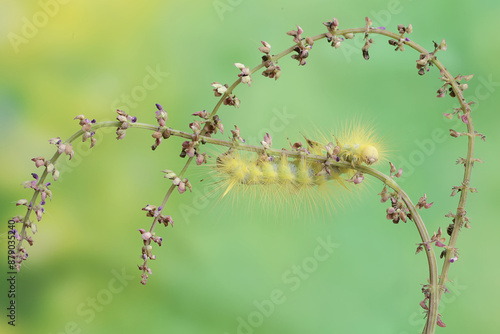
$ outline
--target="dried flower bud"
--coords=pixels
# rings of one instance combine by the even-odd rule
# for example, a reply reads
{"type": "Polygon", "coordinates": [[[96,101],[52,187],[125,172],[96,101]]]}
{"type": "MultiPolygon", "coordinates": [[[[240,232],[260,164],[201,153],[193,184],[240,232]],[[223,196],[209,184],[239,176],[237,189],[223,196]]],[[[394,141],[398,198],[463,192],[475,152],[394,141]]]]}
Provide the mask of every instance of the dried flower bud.
{"type": "Polygon", "coordinates": [[[443,39],[439,45],[439,50],[446,51],[447,47],[445,39],[443,39]]]}
{"type": "Polygon", "coordinates": [[[390,166],[390,173],[392,174],[396,172],[396,169],[393,163],[391,162],[389,162],[390,166]]]}
{"type": "Polygon", "coordinates": [[[178,188],[179,193],[181,194],[185,192],[186,190],[186,185],[185,183],[181,181],[177,186],[178,188]]]}
{"type": "Polygon", "coordinates": [[[451,136],[457,138],[461,136],[463,134],[456,132],[458,131],[452,130],[454,129],[449,129],[450,133],[451,136]]]}
{"type": "Polygon", "coordinates": [[[56,137],[58,138],[51,138],[49,141],[50,145],[51,144],[57,145],[61,143],[61,141],[60,137],[56,137]]]}
{"type": "Polygon", "coordinates": [[[206,154],[204,153],[202,154],[198,154],[196,158],[196,164],[198,165],[202,165],[203,163],[207,163],[207,161],[206,154]]]}
{"type": "Polygon", "coordinates": [[[400,178],[402,176],[403,170],[401,167],[395,175],[396,178],[400,178]]]}
{"type": "Polygon", "coordinates": [[[31,161],[35,162],[35,166],[38,168],[44,165],[45,163],[45,158],[40,156],[39,157],[33,158],[32,157],[31,161]]]}
{"type": "Polygon", "coordinates": [[[197,116],[204,119],[208,119],[209,117],[209,113],[205,110],[201,110],[203,111],[199,111],[192,114],[193,116],[197,116]]]}
{"type": "Polygon", "coordinates": [[[381,202],[383,203],[387,201],[390,197],[390,195],[388,191],[387,192],[387,188],[385,185],[383,189],[378,195],[382,196],[381,197],[381,202]]]}
{"type": "Polygon", "coordinates": [[[167,128],[162,132],[162,136],[164,139],[168,139],[171,135],[171,130],[168,128],[167,128]]]}
{"type": "Polygon", "coordinates": [[[261,143],[264,148],[265,149],[269,149],[272,145],[272,137],[268,134],[270,133],[266,133],[266,134],[263,141],[261,141],[261,143]]]}
{"type": "Polygon", "coordinates": [[[182,182],[180,178],[178,177],[174,177],[172,180],[173,185],[178,186],[180,186],[178,185],[182,182]]]}
{"type": "Polygon", "coordinates": [[[16,202],[16,206],[23,205],[25,205],[29,202],[25,199],[22,199],[16,202]]]}
{"type": "Polygon", "coordinates": [[[172,179],[172,180],[176,178],[177,177],[176,173],[171,170],[166,169],[162,171],[166,175],[163,177],[167,178],[172,179]]]}

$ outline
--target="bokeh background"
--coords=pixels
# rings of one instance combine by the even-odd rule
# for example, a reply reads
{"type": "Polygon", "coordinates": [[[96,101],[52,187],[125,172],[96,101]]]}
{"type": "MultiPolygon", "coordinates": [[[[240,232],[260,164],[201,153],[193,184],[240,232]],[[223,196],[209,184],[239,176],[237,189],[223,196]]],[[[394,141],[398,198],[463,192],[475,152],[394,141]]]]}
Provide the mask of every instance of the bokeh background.
{"type": "MultiPolygon", "coordinates": [[[[72,161],[61,160],[62,178],[51,186],[55,198],[48,204],[28,260],[17,277],[17,327],[7,326],[6,255],[2,261],[2,333],[132,333],[143,332],[196,333],[419,333],[424,322],[418,302],[423,298],[420,289],[427,276],[425,257],[414,253],[419,234],[411,223],[395,225],[385,219],[385,207],[376,196],[381,187],[376,182],[358,199],[349,201],[329,215],[262,213],[259,208],[238,208],[205,195],[204,174],[192,167],[187,174],[195,186],[194,192],[173,196],[166,211],[175,218],[175,228],[157,228],[165,243],[153,251],[157,255],[147,287],[138,283],[141,242],[137,228],[148,228],[151,222],[140,209],[149,203],[158,205],[169,185],[160,170],[182,168],[184,161],[178,157],[181,139],[172,138],[152,152],[150,133],[136,129],[118,143],[112,130],[101,134],[97,146],[89,152],[87,144],[75,144],[76,155],[72,161]]],[[[299,24],[308,36],[324,32],[323,22],[337,16],[342,28],[364,26],[364,16],[370,16],[376,25],[395,30],[397,25],[413,23],[412,39],[430,49],[433,41],[447,40],[448,50],[438,55],[453,74],[476,74],[465,96],[476,101],[473,117],[478,131],[487,135],[486,143],[477,141],[476,156],[486,162],[475,167],[472,182],[480,193],[469,196],[467,211],[473,229],[462,232],[459,240],[460,260],[451,267],[449,293],[442,303],[441,312],[448,327],[438,333],[498,333],[500,326],[498,314],[499,286],[497,205],[499,180],[498,130],[499,44],[494,41],[500,7],[497,0],[443,2],[402,0],[326,1],[266,1],[220,0],[123,2],[43,0],[39,2],[4,0],[0,5],[0,105],[2,252],[6,252],[7,219],[24,211],[13,203],[32,194],[19,185],[35,171],[32,156],[51,156],[55,150],[46,140],[59,136],[65,139],[80,127],[72,119],[80,113],[100,121],[114,119],[117,106],[146,122],[154,123],[155,102],[162,104],[169,114],[169,126],[185,130],[195,111],[213,108],[216,101],[210,86],[213,81],[232,83],[239,71],[232,64],[237,61],[252,67],[260,62],[260,40],[270,42],[275,53],[291,45],[291,38],[284,34],[299,24]]],[[[225,107],[219,112],[227,131],[236,123],[248,140],[256,142],[270,130],[277,147],[286,143],[285,139],[300,140],[299,132],[315,128],[325,129],[355,118],[371,121],[390,147],[389,159],[406,170],[401,184],[415,201],[425,193],[435,206],[421,213],[430,231],[450,224],[444,214],[455,210],[458,199],[450,197],[451,187],[461,182],[462,169],[454,161],[465,154],[465,140],[446,136],[449,127],[463,129],[441,116],[456,106],[455,100],[434,98],[440,83],[436,69],[420,78],[416,72],[414,51],[394,52],[383,37],[375,35],[369,62],[362,59],[359,40],[347,42],[336,51],[324,42],[315,44],[305,68],[288,58],[279,61],[283,72],[278,82],[255,75],[252,87],[240,86],[236,92],[241,101],[241,108],[225,107]]]]}

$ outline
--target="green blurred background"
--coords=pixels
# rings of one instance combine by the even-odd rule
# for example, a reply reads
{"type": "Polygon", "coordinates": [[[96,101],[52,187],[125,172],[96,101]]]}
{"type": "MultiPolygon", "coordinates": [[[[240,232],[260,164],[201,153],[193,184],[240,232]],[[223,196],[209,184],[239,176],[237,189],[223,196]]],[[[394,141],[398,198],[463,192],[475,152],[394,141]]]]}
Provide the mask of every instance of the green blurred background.
{"type": "MultiPolygon", "coordinates": [[[[395,225],[385,219],[386,205],[378,202],[379,183],[373,182],[360,198],[325,216],[262,214],[257,207],[253,212],[203,199],[202,173],[193,168],[188,172],[196,191],[172,198],[166,211],[175,218],[175,228],[157,228],[165,243],[153,250],[159,260],[150,263],[153,273],[146,287],[139,284],[140,228],[149,228],[151,221],[140,209],[149,203],[158,205],[169,185],[160,170],[182,168],[184,161],[178,157],[181,140],[173,138],[151,152],[152,139],[147,131],[129,131],[125,139],[117,142],[109,130],[90,153],[87,144],[75,144],[76,156],[72,161],[61,161],[59,167],[66,172],[51,186],[54,195],[29,251],[30,257],[17,277],[17,327],[6,326],[7,286],[2,278],[2,333],[107,333],[111,332],[226,333],[419,333],[424,322],[418,303],[423,298],[419,287],[426,282],[427,268],[424,255],[413,256],[419,235],[412,223],[395,225]],[[321,243],[318,239],[335,243],[336,247],[319,261],[313,257],[321,243]],[[305,269],[302,275],[293,272],[294,265],[305,269]]],[[[162,104],[169,114],[169,125],[185,130],[195,111],[212,108],[217,101],[209,85],[214,81],[232,83],[236,78],[235,61],[252,67],[260,62],[260,40],[270,42],[274,54],[291,45],[291,38],[284,33],[299,24],[308,36],[325,32],[322,23],[336,16],[344,28],[364,26],[364,17],[369,15],[376,24],[394,30],[398,24],[413,23],[412,39],[426,47],[445,37],[449,50],[438,55],[453,74],[476,74],[466,95],[477,102],[473,110],[476,130],[487,135],[486,143],[478,142],[476,156],[486,162],[475,167],[472,183],[480,192],[469,197],[467,211],[473,228],[462,233],[458,243],[462,257],[450,270],[450,292],[442,302],[441,314],[448,327],[438,333],[496,333],[500,330],[498,238],[500,231],[494,211],[498,200],[498,122],[499,48],[495,35],[500,7],[498,1],[323,1],[145,1],[130,5],[120,1],[71,1],[43,0],[39,2],[4,0],[0,5],[0,111],[2,247],[6,251],[7,219],[24,211],[13,203],[32,194],[19,185],[35,171],[32,156],[51,156],[55,150],[46,140],[59,136],[66,138],[79,128],[73,117],[79,114],[102,121],[114,119],[117,105],[144,122],[154,123],[155,102],[162,104]],[[160,72],[155,83],[144,89],[144,79],[152,71],[160,72]],[[27,39],[12,43],[13,34],[27,39]]],[[[395,53],[384,38],[375,36],[368,63],[354,47],[360,40],[347,42],[336,51],[323,42],[315,44],[305,68],[288,58],[281,61],[282,75],[277,82],[255,75],[252,87],[240,86],[236,92],[242,103],[240,108],[224,107],[219,112],[228,132],[237,123],[245,137],[255,143],[270,129],[277,147],[284,145],[286,136],[299,141],[299,132],[315,127],[322,129],[356,117],[372,121],[388,143],[390,160],[406,168],[402,185],[415,201],[425,192],[435,206],[421,213],[431,232],[450,223],[443,215],[455,210],[458,199],[449,197],[451,187],[461,182],[462,169],[454,161],[465,154],[465,140],[442,135],[457,122],[447,122],[441,115],[457,105],[451,98],[435,99],[440,83],[436,69],[419,78],[414,64],[419,55],[411,50],[395,53]]],[[[5,255],[2,266],[6,278],[5,255]]]]}

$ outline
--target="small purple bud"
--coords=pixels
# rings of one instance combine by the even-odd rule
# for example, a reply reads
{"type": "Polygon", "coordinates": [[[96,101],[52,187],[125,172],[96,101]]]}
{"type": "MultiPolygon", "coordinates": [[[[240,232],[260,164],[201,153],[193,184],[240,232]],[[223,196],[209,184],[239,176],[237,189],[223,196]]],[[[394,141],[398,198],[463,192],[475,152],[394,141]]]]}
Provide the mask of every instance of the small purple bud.
{"type": "Polygon", "coordinates": [[[51,182],[48,182],[44,185],[47,187],[51,185],[51,182]]]}
{"type": "Polygon", "coordinates": [[[44,200],[40,202],[40,205],[45,205],[46,204],[45,200],[44,200]]]}
{"type": "Polygon", "coordinates": [[[455,255],[454,257],[449,259],[449,262],[452,263],[456,262],[458,259],[457,255],[456,257],[455,255]]]}
{"type": "Polygon", "coordinates": [[[163,110],[162,106],[160,104],[156,104],[157,109],[161,111],[163,110]]]}
{"type": "Polygon", "coordinates": [[[160,211],[162,211],[163,207],[161,206],[159,206],[157,210],[160,211]]]}
{"type": "Polygon", "coordinates": [[[92,119],[91,123],[96,123],[96,119],[92,119]]]}
{"type": "Polygon", "coordinates": [[[131,121],[132,123],[136,123],[137,122],[137,118],[138,117],[135,116],[131,117],[131,121]]]}
{"type": "Polygon", "coordinates": [[[39,179],[38,175],[35,173],[31,173],[32,177],[37,180],[39,179]]]}
{"type": "Polygon", "coordinates": [[[406,36],[405,41],[409,42],[407,41],[409,41],[411,40],[407,37],[406,36]]]}
{"type": "Polygon", "coordinates": [[[386,28],[382,26],[380,27],[379,27],[376,29],[382,30],[386,30],[386,28]]]}

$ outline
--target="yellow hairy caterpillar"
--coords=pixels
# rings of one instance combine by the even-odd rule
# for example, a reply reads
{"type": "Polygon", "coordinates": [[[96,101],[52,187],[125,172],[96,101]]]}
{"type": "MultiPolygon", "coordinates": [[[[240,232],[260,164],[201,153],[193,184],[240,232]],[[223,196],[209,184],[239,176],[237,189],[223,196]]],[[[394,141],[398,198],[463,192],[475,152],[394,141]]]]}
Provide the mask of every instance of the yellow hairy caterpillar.
{"type": "Polygon", "coordinates": [[[357,174],[353,168],[329,166],[326,170],[324,163],[310,160],[309,155],[330,156],[337,161],[346,162],[353,166],[360,165],[372,165],[381,160],[384,152],[381,140],[375,137],[372,130],[358,124],[347,128],[331,136],[319,135],[314,140],[304,136],[305,146],[300,143],[290,144],[291,148],[275,156],[268,154],[264,146],[260,153],[241,152],[238,146],[233,147],[229,151],[218,156],[212,169],[215,176],[217,187],[221,192],[221,199],[227,195],[231,196],[234,202],[244,202],[254,208],[255,201],[275,210],[286,209],[294,213],[303,208],[310,211],[318,206],[329,211],[343,194],[338,189],[349,192],[350,183],[360,183],[362,179],[356,181],[357,174]],[[299,156],[289,157],[286,152],[295,151],[301,152],[299,156]]]}

